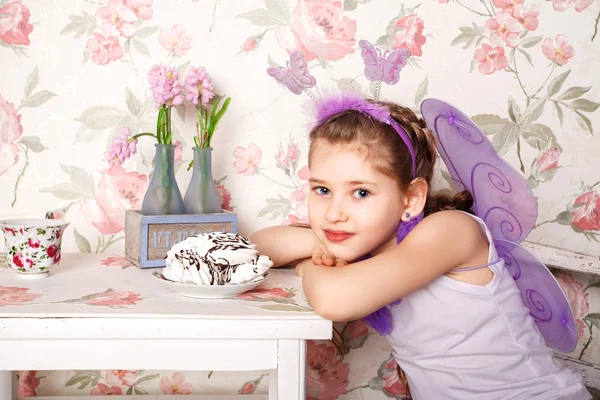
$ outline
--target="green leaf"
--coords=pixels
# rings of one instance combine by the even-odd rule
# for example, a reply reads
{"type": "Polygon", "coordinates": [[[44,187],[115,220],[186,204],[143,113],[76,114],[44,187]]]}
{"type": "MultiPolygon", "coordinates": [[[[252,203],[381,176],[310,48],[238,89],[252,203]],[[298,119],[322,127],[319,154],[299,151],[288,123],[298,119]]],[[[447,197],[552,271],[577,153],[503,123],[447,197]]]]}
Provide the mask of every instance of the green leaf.
{"type": "Polygon", "coordinates": [[[562,87],[562,86],[569,75],[571,71],[570,69],[562,74],[554,78],[550,83],[547,90],[548,96],[549,97],[551,97],[558,93],[562,87]]]}
{"type": "Polygon", "coordinates": [[[91,200],[95,199],[95,182],[93,176],[81,168],[77,166],[63,165],[65,164],[60,163],[60,166],[63,171],[70,179],[73,184],[85,198],[91,200]]]}
{"type": "Polygon", "coordinates": [[[597,329],[600,329],[600,314],[598,313],[590,313],[584,317],[584,320],[586,320],[593,324],[597,329]]]}
{"type": "Polygon", "coordinates": [[[287,4],[288,3],[280,0],[264,0],[265,5],[268,10],[274,15],[278,16],[282,21],[288,21],[290,17],[289,14],[289,9],[287,4]]]}
{"type": "Polygon", "coordinates": [[[557,215],[557,223],[561,224],[562,225],[570,225],[572,221],[573,217],[571,213],[568,211],[563,211],[557,215]]]}
{"type": "Polygon", "coordinates": [[[74,120],[82,123],[91,130],[103,130],[108,128],[112,128],[118,125],[122,118],[127,115],[127,114],[114,107],[106,106],[95,106],[86,110],[80,117],[74,120]]]}
{"type": "Polygon", "coordinates": [[[141,39],[146,38],[157,32],[159,28],[158,26],[153,26],[155,27],[144,27],[137,30],[133,33],[133,37],[143,38],[141,39]]]}
{"type": "Polygon", "coordinates": [[[351,11],[356,9],[357,8],[357,4],[356,0],[344,0],[343,6],[343,10],[346,11],[351,11]]]}
{"type": "Polygon", "coordinates": [[[520,42],[520,47],[525,48],[530,48],[534,46],[540,42],[542,40],[543,36],[536,36],[534,37],[530,37],[525,39],[520,42]]]}
{"type": "Polygon", "coordinates": [[[586,116],[580,112],[575,110],[575,114],[576,120],[581,127],[587,132],[591,134],[593,134],[593,129],[591,120],[586,116]]]}
{"type": "Polygon", "coordinates": [[[427,94],[428,92],[428,87],[429,83],[427,75],[424,80],[421,82],[417,88],[415,96],[415,104],[419,105],[423,100],[427,94]]]}
{"type": "Polygon", "coordinates": [[[150,53],[148,47],[141,41],[136,39],[132,39],[132,41],[131,41],[134,48],[140,53],[148,57],[150,57],[150,53]]]}
{"type": "Polygon", "coordinates": [[[519,48],[518,50],[526,59],[531,66],[533,66],[532,58],[529,54],[529,53],[524,50],[519,48]]]}
{"type": "Polygon", "coordinates": [[[78,373],[72,377],[65,383],[65,387],[73,386],[82,382],[88,379],[92,380],[91,379],[88,375],[78,373]]]}
{"type": "Polygon", "coordinates": [[[39,83],[39,70],[37,66],[36,66],[33,71],[29,75],[26,80],[24,89],[24,93],[25,97],[29,97],[33,92],[38,85],[39,83]]]}
{"type": "Polygon", "coordinates": [[[522,136],[525,142],[534,148],[540,150],[544,150],[549,148],[553,145],[557,143],[557,139],[549,126],[541,124],[530,124],[526,125],[522,128],[522,136]]]}
{"type": "Polygon", "coordinates": [[[24,101],[20,104],[19,108],[34,108],[38,107],[43,104],[56,95],[48,91],[43,90],[36,93],[24,99],[24,101]]]}
{"type": "Polygon", "coordinates": [[[518,120],[519,124],[522,126],[529,124],[535,121],[542,115],[546,101],[546,98],[542,98],[534,101],[522,112],[521,116],[518,120]]]}
{"type": "Polygon", "coordinates": [[[67,183],[61,183],[50,187],[40,189],[40,192],[52,193],[56,198],[64,200],[78,200],[84,197],[82,195],[73,184],[67,183]]]}
{"type": "Polygon", "coordinates": [[[248,20],[251,23],[256,26],[267,27],[272,27],[286,24],[284,20],[283,22],[280,17],[274,13],[269,10],[265,9],[257,9],[246,13],[238,15],[236,17],[248,20]]]}
{"type": "Polygon", "coordinates": [[[577,98],[588,92],[591,88],[592,87],[587,87],[575,86],[566,90],[559,98],[561,100],[569,100],[577,98]]]}
{"type": "Polygon", "coordinates": [[[149,393],[143,389],[142,388],[134,387],[134,393],[137,395],[148,395],[149,393]]]}
{"type": "Polygon", "coordinates": [[[577,99],[572,102],[571,102],[569,107],[573,109],[576,109],[585,112],[594,112],[600,105],[600,104],[586,99],[577,99]]]}
{"type": "Polygon", "coordinates": [[[500,132],[506,125],[511,123],[511,121],[507,119],[494,114],[479,114],[472,117],[472,119],[478,126],[486,135],[494,135],[500,132]]]}
{"type": "Polygon", "coordinates": [[[81,253],[91,253],[91,246],[89,241],[74,228],[74,232],[75,242],[77,246],[81,253]]]}
{"type": "Polygon", "coordinates": [[[43,151],[43,150],[47,150],[48,148],[44,146],[41,142],[39,137],[35,136],[24,136],[18,141],[27,147],[32,151],[36,153],[39,153],[43,151]]]}
{"type": "Polygon", "coordinates": [[[563,126],[564,113],[559,103],[554,101],[552,101],[553,107],[554,105],[554,110],[556,115],[559,120],[561,127],[563,126]]]}
{"type": "Polygon", "coordinates": [[[152,375],[148,375],[144,376],[137,380],[134,384],[134,386],[136,386],[142,383],[151,380],[156,379],[161,375],[159,374],[156,374],[152,375]]]}
{"type": "Polygon", "coordinates": [[[126,395],[132,395],[133,393],[133,387],[129,387],[127,391],[126,390],[126,395]]]}
{"type": "Polygon", "coordinates": [[[127,108],[133,115],[138,116],[139,116],[140,111],[141,107],[141,103],[139,99],[135,96],[129,88],[126,88],[125,95],[127,108]]]}
{"type": "Polygon", "coordinates": [[[512,122],[517,122],[521,117],[521,112],[519,107],[515,100],[510,96],[509,95],[508,102],[508,113],[510,118],[512,122]]]}
{"type": "Polygon", "coordinates": [[[519,125],[515,123],[506,124],[500,132],[493,136],[492,141],[493,146],[500,155],[504,155],[518,140],[521,132],[521,129],[519,125]]]}

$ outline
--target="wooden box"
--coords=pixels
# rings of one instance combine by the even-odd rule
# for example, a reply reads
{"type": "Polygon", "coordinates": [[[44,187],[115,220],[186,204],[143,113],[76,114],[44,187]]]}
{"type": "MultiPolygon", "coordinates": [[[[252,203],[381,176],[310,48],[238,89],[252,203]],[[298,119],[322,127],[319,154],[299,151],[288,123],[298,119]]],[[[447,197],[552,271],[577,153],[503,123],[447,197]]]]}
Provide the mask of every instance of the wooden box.
{"type": "Polygon", "coordinates": [[[139,210],[130,210],[126,212],[125,229],[125,252],[126,258],[140,268],[164,267],[167,252],[173,245],[182,241],[190,236],[214,231],[237,233],[238,227],[238,218],[237,214],[225,211],[223,213],[207,214],[175,215],[143,215],[139,210]]]}

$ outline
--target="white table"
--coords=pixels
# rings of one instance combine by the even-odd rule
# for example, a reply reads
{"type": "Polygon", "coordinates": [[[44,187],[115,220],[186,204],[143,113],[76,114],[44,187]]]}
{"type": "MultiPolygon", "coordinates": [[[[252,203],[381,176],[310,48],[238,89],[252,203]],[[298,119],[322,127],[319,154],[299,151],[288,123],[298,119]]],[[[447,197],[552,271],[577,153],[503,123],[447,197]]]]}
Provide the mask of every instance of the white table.
{"type": "Polygon", "coordinates": [[[23,370],[118,369],[202,370],[239,371],[270,370],[269,400],[304,400],[305,359],[306,353],[305,340],[331,339],[332,323],[316,315],[307,304],[299,279],[292,270],[273,270],[267,279],[258,289],[273,289],[253,299],[201,300],[182,297],[161,285],[157,279],[151,276],[152,270],[102,266],[100,261],[108,256],[67,254],[48,278],[31,280],[18,277],[11,269],[0,270],[0,400],[13,400],[15,382],[10,371],[23,370]]]}

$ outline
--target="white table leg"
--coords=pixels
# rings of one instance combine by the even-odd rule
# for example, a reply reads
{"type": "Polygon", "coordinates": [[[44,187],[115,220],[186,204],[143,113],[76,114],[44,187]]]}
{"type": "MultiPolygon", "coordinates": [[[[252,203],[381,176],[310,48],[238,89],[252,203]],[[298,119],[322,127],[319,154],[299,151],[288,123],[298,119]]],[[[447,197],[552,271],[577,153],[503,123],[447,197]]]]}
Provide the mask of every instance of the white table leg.
{"type": "Polygon", "coordinates": [[[268,400],[278,400],[278,374],[276,369],[274,370],[270,370],[269,373],[269,381],[268,396],[268,400]]]}
{"type": "Polygon", "coordinates": [[[0,373],[0,400],[16,400],[16,392],[17,388],[12,371],[5,371],[3,369],[0,373]]]}
{"type": "Polygon", "coordinates": [[[278,367],[276,381],[277,381],[276,388],[278,395],[275,399],[282,400],[305,400],[305,374],[306,352],[306,344],[304,340],[279,340],[278,357],[278,367]]]}

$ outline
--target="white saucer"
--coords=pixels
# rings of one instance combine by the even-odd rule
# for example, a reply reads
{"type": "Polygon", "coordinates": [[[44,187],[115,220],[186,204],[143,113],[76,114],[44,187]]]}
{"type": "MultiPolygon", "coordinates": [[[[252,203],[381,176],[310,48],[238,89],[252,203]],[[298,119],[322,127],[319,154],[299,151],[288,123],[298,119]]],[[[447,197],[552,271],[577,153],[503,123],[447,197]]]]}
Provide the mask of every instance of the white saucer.
{"type": "Polygon", "coordinates": [[[161,271],[155,271],[151,274],[168,288],[185,297],[203,299],[215,299],[230,298],[255,288],[265,281],[268,274],[268,271],[263,275],[258,277],[253,281],[241,284],[215,285],[198,285],[191,283],[174,282],[167,279],[163,276],[161,271]]]}

